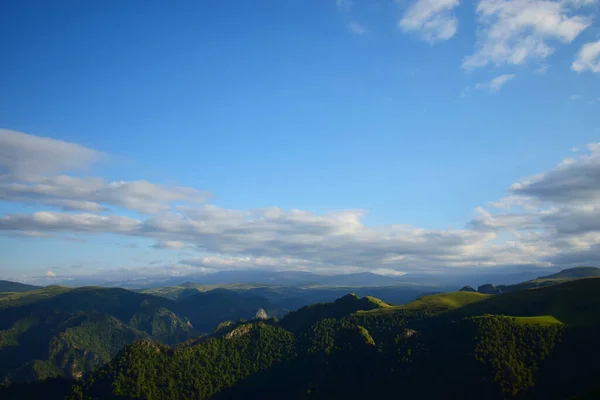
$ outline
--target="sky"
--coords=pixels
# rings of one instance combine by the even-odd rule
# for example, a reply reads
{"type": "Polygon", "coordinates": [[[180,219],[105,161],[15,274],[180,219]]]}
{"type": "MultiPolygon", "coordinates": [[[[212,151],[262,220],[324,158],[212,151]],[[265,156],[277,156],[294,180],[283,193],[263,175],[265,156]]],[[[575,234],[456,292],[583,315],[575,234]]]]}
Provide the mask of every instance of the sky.
{"type": "Polygon", "coordinates": [[[231,269],[299,270],[321,273],[372,272],[389,275],[535,267],[600,266],[600,2],[595,0],[296,0],[192,2],[62,1],[2,1],[0,14],[0,278],[32,282],[70,279],[80,276],[110,277],[185,276],[231,269]]]}

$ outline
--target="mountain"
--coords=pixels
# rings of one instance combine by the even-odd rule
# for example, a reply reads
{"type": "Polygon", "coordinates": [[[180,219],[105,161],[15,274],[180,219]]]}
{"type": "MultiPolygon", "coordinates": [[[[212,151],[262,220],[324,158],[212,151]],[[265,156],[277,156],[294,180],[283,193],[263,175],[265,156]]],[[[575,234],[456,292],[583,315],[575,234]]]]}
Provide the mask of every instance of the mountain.
{"type": "MultiPolygon", "coordinates": [[[[271,304],[271,308],[290,311],[315,303],[330,302],[349,293],[354,293],[361,297],[369,296],[379,298],[390,304],[402,304],[413,300],[425,292],[431,291],[433,287],[428,285],[399,284],[391,286],[337,286],[303,285],[229,284],[220,284],[208,285],[185,282],[181,285],[138,290],[142,293],[166,297],[175,300],[181,300],[186,297],[199,293],[209,293],[218,289],[222,289],[248,297],[262,297],[268,299],[271,304]]],[[[435,287],[435,293],[451,290],[451,287],[435,287]]]]}
{"type": "Polygon", "coordinates": [[[576,267],[569,269],[563,270],[557,273],[546,276],[538,279],[579,279],[591,277],[596,277],[600,276],[600,268],[592,267],[576,267]]]}
{"type": "Polygon", "coordinates": [[[139,398],[234,399],[239,398],[286,399],[344,399],[404,397],[408,398],[515,399],[561,399],[588,395],[598,389],[600,350],[596,344],[600,329],[600,279],[582,279],[544,288],[494,295],[486,295],[469,291],[430,295],[404,305],[392,306],[377,299],[347,295],[332,303],[308,306],[288,315],[278,322],[271,319],[224,324],[210,337],[171,348],[147,340],[137,341],[125,347],[112,362],[78,383],[71,392],[69,399],[94,398],[139,398]]]}
{"type": "Polygon", "coordinates": [[[265,309],[269,315],[282,315],[266,299],[256,296],[245,296],[225,290],[217,290],[205,293],[197,293],[179,301],[117,288],[86,287],[73,289],[54,286],[0,298],[0,381],[5,378],[11,381],[29,381],[61,376],[76,378],[107,363],[127,344],[137,339],[151,339],[161,343],[173,345],[213,330],[220,322],[227,320],[252,319],[259,309],[265,309]]]}
{"type": "Polygon", "coordinates": [[[281,271],[242,270],[238,271],[222,271],[206,275],[195,280],[196,283],[205,285],[210,284],[263,284],[286,285],[310,285],[337,286],[378,286],[395,285],[399,283],[396,279],[390,277],[367,272],[363,273],[330,275],[324,275],[298,271],[281,271]]]}
{"type": "Polygon", "coordinates": [[[55,296],[59,294],[67,292],[71,290],[70,288],[59,286],[49,286],[24,292],[6,292],[0,293],[0,308],[11,307],[32,303],[55,296]]]}
{"type": "Polygon", "coordinates": [[[310,305],[289,313],[281,320],[280,324],[283,328],[293,332],[308,328],[320,320],[328,318],[340,318],[358,311],[364,311],[382,308],[390,307],[388,304],[380,300],[369,296],[361,298],[355,294],[348,294],[331,303],[321,303],[310,305]]]}
{"type": "Polygon", "coordinates": [[[390,286],[397,285],[402,282],[392,277],[366,272],[361,273],[332,275],[322,275],[318,278],[318,282],[323,285],[342,286],[354,286],[358,287],[373,286],[390,286]]]}
{"type": "Polygon", "coordinates": [[[0,280],[0,292],[25,292],[38,289],[41,287],[30,285],[20,283],[8,281],[4,280],[0,280]]]}
{"type": "Polygon", "coordinates": [[[479,287],[483,289],[482,293],[494,294],[497,293],[506,293],[520,290],[551,286],[573,280],[600,276],[600,268],[590,267],[576,267],[574,268],[566,269],[550,275],[538,277],[534,279],[516,284],[510,285],[500,285],[496,286],[488,284],[479,287]]]}

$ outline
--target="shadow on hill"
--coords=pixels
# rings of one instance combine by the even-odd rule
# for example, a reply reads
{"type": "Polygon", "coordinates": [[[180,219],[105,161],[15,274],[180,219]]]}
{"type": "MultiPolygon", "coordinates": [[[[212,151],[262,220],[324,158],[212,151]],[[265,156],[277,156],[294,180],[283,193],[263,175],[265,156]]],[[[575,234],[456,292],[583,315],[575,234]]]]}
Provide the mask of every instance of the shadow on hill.
{"type": "Polygon", "coordinates": [[[600,292],[600,278],[588,278],[537,289],[517,291],[494,296],[476,303],[466,305],[448,314],[453,317],[466,316],[475,316],[489,314],[513,316],[531,316],[550,315],[555,317],[562,322],[570,325],[589,326],[595,326],[600,325],[600,296],[596,295],[600,292]]]}
{"type": "Polygon", "coordinates": [[[356,342],[354,346],[331,352],[315,352],[301,355],[291,360],[273,366],[241,380],[211,398],[220,400],[240,398],[263,399],[303,399],[308,397],[333,399],[338,398],[350,399],[356,397],[356,393],[372,393],[377,382],[378,360],[375,347],[356,342]]]}
{"type": "Polygon", "coordinates": [[[57,399],[64,399],[70,391],[75,381],[69,379],[59,378],[53,378],[31,383],[14,383],[7,386],[0,386],[0,398],[4,400],[44,399],[52,400],[57,399]]]}

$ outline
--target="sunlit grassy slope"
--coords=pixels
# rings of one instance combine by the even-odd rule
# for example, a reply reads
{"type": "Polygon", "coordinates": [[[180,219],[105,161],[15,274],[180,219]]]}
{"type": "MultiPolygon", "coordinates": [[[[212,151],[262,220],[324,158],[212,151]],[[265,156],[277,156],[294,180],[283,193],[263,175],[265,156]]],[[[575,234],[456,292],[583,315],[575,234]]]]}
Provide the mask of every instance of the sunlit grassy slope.
{"type": "Polygon", "coordinates": [[[600,326],[600,278],[589,278],[571,281],[552,286],[533,289],[522,290],[498,295],[488,295],[472,292],[454,292],[425,296],[412,302],[398,306],[393,306],[358,312],[373,314],[401,313],[409,311],[422,312],[430,315],[445,314],[458,318],[469,316],[500,315],[515,317],[518,322],[525,324],[549,325],[559,323],[582,326],[600,326]]]}
{"type": "Polygon", "coordinates": [[[375,314],[380,313],[389,313],[407,311],[421,311],[429,313],[440,313],[453,310],[475,302],[478,302],[492,296],[474,292],[451,292],[425,296],[406,304],[397,306],[389,306],[363,312],[375,314]]]}
{"type": "Polygon", "coordinates": [[[462,307],[469,304],[483,300],[491,296],[475,292],[452,292],[450,293],[445,293],[426,296],[407,304],[399,306],[398,308],[410,310],[431,309],[450,310],[462,307]]]}
{"type": "Polygon", "coordinates": [[[583,326],[600,325],[600,282],[600,278],[588,278],[537,289],[524,290],[493,296],[483,301],[466,305],[454,311],[458,315],[473,316],[489,314],[525,317],[551,316],[566,324],[583,326]]]}
{"type": "MultiPolygon", "coordinates": [[[[510,319],[518,323],[523,325],[538,326],[545,326],[562,325],[561,321],[560,321],[553,316],[541,316],[525,317],[521,317],[505,316],[504,318],[510,319]]],[[[489,316],[474,317],[477,318],[488,318],[489,316]]]]}

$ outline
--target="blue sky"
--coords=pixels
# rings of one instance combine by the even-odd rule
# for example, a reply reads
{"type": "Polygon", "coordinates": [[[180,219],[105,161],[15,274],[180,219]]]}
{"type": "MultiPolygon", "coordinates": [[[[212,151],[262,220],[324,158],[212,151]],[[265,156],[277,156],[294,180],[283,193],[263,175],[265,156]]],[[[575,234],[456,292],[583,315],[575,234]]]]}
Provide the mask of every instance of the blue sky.
{"type": "Polygon", "coordinates": [[[0,184],[1,277],[25,279],[124,270],[135,273],[193,274],[228,268],[275,268],[337,272],[370,270],[386,273],[507,265],[555,265],[589,261],[600,240],[600,225],[567,239],[546,217],[595,212],[597,182],[586,174],[589,196],[557,200],[532,189],[547,184],[566,185],[597,164],[595,143],[600,136],[600,33],[596,0],[524,1],[515,0],[313,1],[183,2],[175,6],[159,2],[3,2],[0,6],[0,49],[3,61],[0,85],[1,171],[6,172],[0,184]],[[487,203],[515,195],[529,202],[527,208],[490,210],[487,203]],[[193,233],[170,229],[187,205],[185,221],[202,222],[193,233]],[[173,187],[193,188],[207,195],[166,195],[173,187]],[[139,222],[143,227],[125,231],[119,217],[139,222]],[[83,227],[80,219],[89,214],[101,219],[83,227]],[[156,186],[130,189],[127,183],[142,181],[156,186]],[[79,178],[78,182],[56,182],[58,175],[79,178]],[[516,182],[528,182],[522,194],[510,186],[516,182]],[[64,207],[66,201],[87,201],[86,206],[64,207]],[[41,211],[54,218],[52,223],[34,217],[41,211]],[[152,230],[145,225],[159,219],[162,228],[152,230]],[[156,196],[161,206],[140,205],[156,196]],[[520,221],[507,227],[506,214],[520,221]],[[93,187],[83,195],[74,189],[88,186],[93,187]],[[111,182],[124,182],[117,192],[111,182]],[[559,175],[563,181],[543,181],[559,175]]]}

